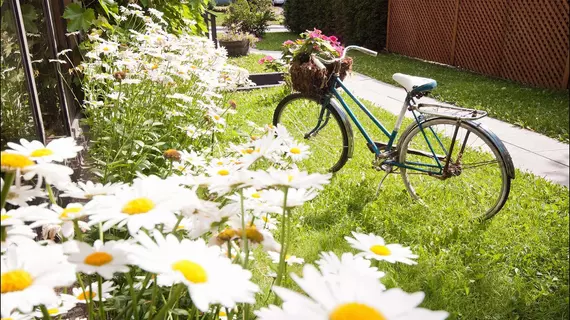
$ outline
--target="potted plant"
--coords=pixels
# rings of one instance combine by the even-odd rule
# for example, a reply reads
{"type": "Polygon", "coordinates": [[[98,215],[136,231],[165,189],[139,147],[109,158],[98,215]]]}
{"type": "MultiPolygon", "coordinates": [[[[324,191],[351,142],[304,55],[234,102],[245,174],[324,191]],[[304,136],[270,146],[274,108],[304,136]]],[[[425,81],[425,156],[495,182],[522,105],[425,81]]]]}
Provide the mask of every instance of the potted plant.
{"type": "Polygon", "coordinates": [[[238,27],[234,25],[230,25],[227,29],[225,33],[220,34],[218,39],[220,46],[224,47],[227,51],[229,57],[237,57],[247,55],[250,47],[253,47],[258,40],[255,36],[249,33],[238,31],[238,27]]]}

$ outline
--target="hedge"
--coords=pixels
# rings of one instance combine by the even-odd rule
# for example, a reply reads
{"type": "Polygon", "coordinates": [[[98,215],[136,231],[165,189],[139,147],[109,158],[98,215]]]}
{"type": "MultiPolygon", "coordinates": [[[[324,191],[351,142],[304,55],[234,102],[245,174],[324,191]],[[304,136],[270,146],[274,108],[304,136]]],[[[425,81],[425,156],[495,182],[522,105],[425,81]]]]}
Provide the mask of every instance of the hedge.
{"type": "Polygon", "coordinates": [[[385,47],[388,9],[388,0],[287,0],[284,5],[285,24],[292,32],[300,33],[313,28],[321,29],[326,35],[336,35],[344,45],[354,44],[364,46],[371,49],[380,50],[385,47]]]}

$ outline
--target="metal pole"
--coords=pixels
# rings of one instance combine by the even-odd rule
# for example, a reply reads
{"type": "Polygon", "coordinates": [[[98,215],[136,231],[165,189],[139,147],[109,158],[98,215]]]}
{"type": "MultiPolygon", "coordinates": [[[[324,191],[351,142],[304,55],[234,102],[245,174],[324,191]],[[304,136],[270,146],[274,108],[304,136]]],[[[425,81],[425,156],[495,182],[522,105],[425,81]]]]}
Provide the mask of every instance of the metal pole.
{"type": "Polygon", "coordinates": [[[35,124],[38,139],[45,144],[46,140],[45,133],[38,96],[29,53],[27,40],[19,0],[12,0],[11,2],[15,25],[17,30],[17,34],[19,42],[22,59],[22,63],[24,70],[32,112],[33,119],[35,124]]]}
{"type": "Polygon", "coordinates": [[[210,23],[212,31],[212,39],[215,45],[216,50],[218,47],[217,35],[216,16],[215,14],[211,14],[211,23],[210,23]]]}
{"type": "MultiPolygon", "coordinates": [[[[71,119],[70,121],[68,102],[61,71],[61,67],[58,62],[54,62],[54,68],[56,72],[57,82],[58,92],[59,90],[61,114],[63,118],[65,130],[66,135],[71,136],[71,119]]],[[[52,16],[52,11],[50,1],[52,0],[43,0],[43,8],[45,20],[47,28],[47,34],[48,42],[52,56],[52,59],[58,59],[57,54],[58,54],[57,41],[54,29],[54,24],[52,16]]]]}

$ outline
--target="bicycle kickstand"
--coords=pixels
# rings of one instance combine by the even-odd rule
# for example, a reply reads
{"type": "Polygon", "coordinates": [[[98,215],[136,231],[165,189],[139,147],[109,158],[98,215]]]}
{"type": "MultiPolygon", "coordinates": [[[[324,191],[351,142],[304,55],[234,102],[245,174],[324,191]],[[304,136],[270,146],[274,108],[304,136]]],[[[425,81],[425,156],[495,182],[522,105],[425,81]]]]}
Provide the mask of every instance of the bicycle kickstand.
{"type": "Polygon", "coordinates": [[[384,181],[388,176],[391,172],[388,171],[381,180],[377,188],[375,197],[378,197],[381,187],[384,181]]]}

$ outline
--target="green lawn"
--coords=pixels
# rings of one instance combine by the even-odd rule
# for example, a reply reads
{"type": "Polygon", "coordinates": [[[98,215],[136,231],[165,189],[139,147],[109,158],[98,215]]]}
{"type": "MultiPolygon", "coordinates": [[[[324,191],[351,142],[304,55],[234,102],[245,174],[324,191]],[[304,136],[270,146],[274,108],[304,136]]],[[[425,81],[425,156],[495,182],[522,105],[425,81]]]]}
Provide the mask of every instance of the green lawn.
{"type": "MultiPolygon", "coordinates": [[[[410,246],[420,257],[416,266],[381,264],[381,269],[388,272],[384,282],[388,287],[400,287],[409,292],[421,290],[427,294],[422,306],[432,309],[443,309],[449,311],[452,319],[567,319],[569,315],[568,274],[569,270],[568,189],[548,182],[543,179],[517,171],[509,200],[504,209],[491,221],[482,224],[466,221],[460,209],[451,213],[445,203],[429,210],[410,199],[399,176],[392,176],[387,179],[378,198],[375,197],[376,187],[383,174],[370,168],[372,156],[361,139],[356,139],[354,156],[317,198],[294,212],[294,244],[291,254],[302,257],[309,263],[316,260],[320,251],[332,250],[338,253],[352,251],[344,239],[351,231],[372,232],[382,236],[388,241],[410,246]]],[[[228,119],[229,128],[245,132],[248,128],[247,119],[260,125],[270,123],[274,109],[285,93],[282,87],[231,94],[227,97],[237,101],[239,113],[228,119]]],[[[271,283],[266,276],[268,260],[256,254],[259,262],[253,271],[255,279],[267,289],[271,283]]],[[[390,127],[395,123],[395,116],[372,106],[372,112],[390,127]]],[[[225,136],[225,140],[236,140],[238,135],[225,136]]],[[[294,267],[290,271],[299,273],[300,267],[294,267]]],[[[287,281],[286,286],[297,288],[293,283],[287,281]]],[[[315,159],[316,166],[324,159],[315,159]]],[[[363,113],[356,113],[362,119],[363,113]]]]}
{"type": "MultiPolygon", "coordinates": [[[[392,75],[397,72],[432,78],[438,80],[438,88],[433,91],[433,97],[439,100],[465,107],[483,109],[489,112],[490,116],[552,137],[561,141],[568,143],[570,139],[569,132],[569,99],[567,90],[555,91],[551,90],[527,87],[514,82],[485,76],[451,67],[431,63],[394,54],[381,53],[376,58],[354,52],[355,61],[354,70],[381,81],[397,85],[392,79],[392,75]]],[[[296,33],[272,33],[267,35],[256,46],[261,50],[280,50],[281,43],[289,39],[297,39],[296,33]]]]}
{"type": "Polygon", "coordinates": [[[251,54],[242,57],[234,58],[230,58],[229,61],[230,63],[247,69],[251,73],[262,73],[266,72],[264,66],[258,63],[259,60],[265,56],[262,54],[251,54]]]}

